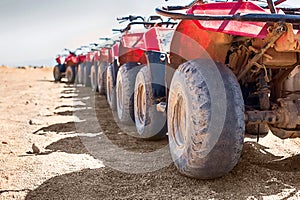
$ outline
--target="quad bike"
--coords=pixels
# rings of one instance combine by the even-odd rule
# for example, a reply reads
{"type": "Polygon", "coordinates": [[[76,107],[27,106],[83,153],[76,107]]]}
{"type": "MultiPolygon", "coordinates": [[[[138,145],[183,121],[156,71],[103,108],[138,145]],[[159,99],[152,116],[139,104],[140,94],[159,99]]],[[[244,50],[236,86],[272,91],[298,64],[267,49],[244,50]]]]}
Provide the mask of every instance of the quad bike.
{"type": "Polygon", "coordinates": [[[105,94],[105,90],[104,83],[106,83],[106,69],[108,65],[109,61],[110,49],[115,42],[113,39],[109,38],[101,38],[99,39],[105,42],[103,42],[99,44],[94,44],[95,47],[91,50],[94,51],[94,55],[90,73],[91,86],[93,91],[98,91],[101,95],[105,94]]]}
{"type": "Polygon", "coordinates": [[[77,50],[80,50],[78,49],[77,48],[74,52],[69,50],[69,54],[66,59],[65,62],[66,69],[65,76],[67,79],[67,83],[69,84],[73,84],[75,82],[77,69],[80,62],[79,58],[76,53],[77,50]]]}
{"type": "Polygon", "coordinates": [[[77,57],[76,52],[78,50],[77,48],[75,52],[73,52],[68,49],[63,50],[66,52],[68,52],[68,54],[62,54],[57,56],[56,61],[58,64],[54,67],[53,72],[54,78],[56,82],[61,81],[62,78],[65,77],[67,78],[67,83],[72,84],[70,83],[74,83],[76,74],[76,69],[79,62],[79,58],[77,57]]]}
{"type": "Polygon", "coordinates": [[[65,61],[66,55],[60,54],[61,55],[57,55],[56,60],[57,64],[53,69],[53,74],[55,82],[60,82],[61,80],[65,75],[66,68],[65,63],[65,61]]]}
{"type": "Polygon", "coordinates": [[[82,72],[83,82],[82,84],[86,87],[91,87],[91,76],[90,78],[91,72],[91,67],[92,69],[95,54],[94,47],[95,49],[95,45],[93,44],[89,46],[88,47],[89,51],[88,49],[86,56],[85,61],[84,61],[82,66],[83,68],[82,72]]]}
{"type": "MultiPolygon", "coordinates": [[[[176,29],[172,38],[170,51],[166,56],[165,85],[164,86],[166,96],[148,103],[146,97],[141,97],[146,104],[142,104],[142,109],[136,109],[147,111],[143,116],[150,115],[149,111],[150,105],[155,103],[158,111],[167,111],[167,119],[170,150],[174,162],[180,172],[188,176],[201,179],[210,179],[220,177],[231,171],[239,161],[243,145],[245,128],[251,131],[255,131],[259,134],[269,128],[273,134],[283,139],[288,138],[300,137],[300,95],[299,90],[300,40],[299,27],[300,21],[299,8],[289,7],[282,4],[285,0],[249,1],[220,1],[207,3],[201,0],[197,0],[186,6],[170,6],[155,9],[158,14],[175,19],[181,20],[176,29]]],[[[137,89],[149,94],[152,85],[140,88],[136,82],[137,89]],[[149,91],[143,91],[149,87],[149,91]]],[[[160,74],[152,74],[152,78],[160,74]]],[[[137,81],[141,75],[137,75],[137,81]]]]}
{"type": "Polygon", "coordinates": [[[160,16],[151,16],[146,22],[142,16],[130,16],[121,18],[118,20],[129,20],[130,22],[125,29],[119,30],[122,34],[118,48],[119,53],[117,62],[120,65],[111,65],[107,70],[107,99],[111,108],[116,110],[119,120],[123,124],[135,126],[137,131],[137,137],[145,138],[155,140],[165,137],[166,133],[166,121],[165,114],[158,112],[152,107],[147,109],[145,104],[151,105],[158,99],[165,98],[165,89],[158,84],[164,82],[164,65],[169,42],[166,38],[172,36],[176,22],[164,22],[160,16]],[[142,29],[132,30],[132,26],[142,26],[142,29]],[[151,84],[151,79],[154,79],[155,84],[151,84]],[[156,74],[153,77],[151,73],[156,74]],[[134,21],[140,19],[142,21],[134,21]]]}
{"type": "Polygon", "coordinates": [[[86,59],[87,51],[85,46],[83,46],[79,48],[80,50],[80,52],[78,52],[78,57],[79,61],[77,69],[77,77],[76,75],[77,79],[76,80],[77,84],[83,84],[83,72],[84,66],[86,59]]]}

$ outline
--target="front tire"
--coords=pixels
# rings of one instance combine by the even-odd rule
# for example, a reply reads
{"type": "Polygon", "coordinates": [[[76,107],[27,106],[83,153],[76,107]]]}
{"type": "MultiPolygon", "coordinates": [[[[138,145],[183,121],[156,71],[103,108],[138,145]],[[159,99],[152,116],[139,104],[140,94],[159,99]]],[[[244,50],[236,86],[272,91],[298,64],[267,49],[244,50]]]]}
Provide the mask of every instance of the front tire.
{"type": "Polygon", "coordinates": [[[172,158],[176,166],[180,172],[190,177],[202,179],[211,179],[220,177],[231,171],[237,163],[240,157],[243,145],[244,134],[245,128],[244,103],[240,87],[233,73],[222,64],[207,60],[199,59],[187,62],[181,65],[174,75],[171,83],[168,101],[168,120],[169,142],[172,158]]]}
{"type": "Polygon", "coordinates": [[[106,91],[107,101],[111,109],[114,111],[116,110],[116,88],[114,82],[113,73],[113,69],[111,64],[107,69],[107,78],[106,91]]]}
{"type": "Polygon", "coordinates": [[[76,73],[75,66],[68,66],[66,70],[66,76],[68,85],[69,84],[73,84],[75,81],[76,73]]]}
{"type": "Polygon", "coordinates": [[[91,83],[91,85],[92,91],[97,92],[98,90],[98,86],[97,73],[98,75],[97,71],[98,69],[97,62],[95,62],[91,67],[90,77],[91,83]]]}
{"type": "Polygon", "coordinates": [[[60,67],[57,65],[56,65],[53,70],[53,74],[55,82],[60,82],[62,77],[60,70],[60,67]]]}
{"type": "Polygon", "coordinates": [[[156,105],[154,99],[152,87],[151,71],[149,66],[146,66],[141,69],[137,75],[135,83],[134,96],[134,112],[136,128],[139,135],[142,138],[150,140],[158,140],[164,138],[166,135],[166,117],[165,113],[159,112],[156,109],[156,105]]]}
{"type": "Polygon", "coordinates": [[[118,72],[116,83],[116,91],[117,111],[118,117],[121,123],[130,125],[134,124],[134,92],[135,82],[136,76],[140,68],[138,64],[136,63],[127,63],[120,67],[120,68],[118,72]]]}
{"type": "Polygon", "coordinates": [[[83,85],[86,87],[91,87],[91,76],[90,78],[91,72],[91,64],[92,66],[91,62],[87,62],[85,65],[83,74],[83,85]]]}
{"type": "Polygon", "coordinates": [[[108,63],[106,62],[102,62],[98,67],[98,79],[97,77],[98,83],[98,90],[100,95],[102,95],[106,94],[106,89],[107,79],[106,75],[108,66],[108,63]]]}

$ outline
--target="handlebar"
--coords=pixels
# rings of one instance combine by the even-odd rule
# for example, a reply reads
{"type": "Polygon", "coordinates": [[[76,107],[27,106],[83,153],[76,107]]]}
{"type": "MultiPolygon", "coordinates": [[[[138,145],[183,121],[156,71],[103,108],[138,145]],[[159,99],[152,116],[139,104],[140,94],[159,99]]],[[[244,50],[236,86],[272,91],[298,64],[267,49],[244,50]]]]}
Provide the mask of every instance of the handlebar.
{"type": "Polygon", "coordinates": [[[121,22],[118,23],[122,23],[129,20],[130,22],[140,19],[143,21],[145,21],[145,19],[141,16],[136,16],[130,15],[127,17],[118,17],[117,20],[121,22]]]}
{"type": "Polygon", "coordinates": [[[188,9],[195,5],[195,4],[199,3],[203,3],[203,0],[196,0],[192,1],[190,4],[183,6],[168,6],[163,9],[165,9],[169,11],[182,10],[188,9]]]}
{"type": "Polygon", "coordinates": [[[144,25],[146,27],[154,27],[155,25],[159,26],[166,25],[177,25],[177,22],[172,22],[169,21],[165,22],[161,22],[157,23],[153,22],[132,22],[127,25],[124,29],[112,29],[112,31],[120,32],[123,33],[130,30],[132,25],[144,25]]]}

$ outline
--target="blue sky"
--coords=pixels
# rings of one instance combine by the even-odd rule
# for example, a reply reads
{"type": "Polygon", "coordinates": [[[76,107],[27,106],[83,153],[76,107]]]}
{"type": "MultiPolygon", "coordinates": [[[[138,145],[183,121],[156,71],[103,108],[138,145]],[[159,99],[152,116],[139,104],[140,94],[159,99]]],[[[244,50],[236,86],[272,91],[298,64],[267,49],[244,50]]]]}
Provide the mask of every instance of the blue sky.
{"type": "MultiPolygon", "coordinates": [[[[154,10],[156,6],[174,4],[181,5],[189,2],[192,0],[171,0],[166,3],[162,0],[67,0],[0,0],[0,65],[3,64],[12,66],[27,65],[55,65],[54,58],[56,54],[66,47],[72,49],[93,42],[97,42],[99,37],[107,37],[112,35],[111,29],[125,26],[125,24],[120,25],[115,21],[116,17],[130,15],[128,14],[148,16],[155,13],[154,10]]],[[[293,5],[300,4],[300,0],[288,0],[293,5]]]]}

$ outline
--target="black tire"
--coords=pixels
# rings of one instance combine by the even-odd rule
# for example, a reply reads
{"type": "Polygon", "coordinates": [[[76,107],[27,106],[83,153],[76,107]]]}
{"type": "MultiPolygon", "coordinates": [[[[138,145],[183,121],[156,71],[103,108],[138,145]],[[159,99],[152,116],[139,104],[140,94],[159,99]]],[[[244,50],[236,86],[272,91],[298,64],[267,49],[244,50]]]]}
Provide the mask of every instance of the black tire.
{"type": "Polygon", "coordinates": [[[77,83],[79,84],[83,84],[84,80],[83,76],[84,78],[84,63],[82,63],[78,65],[77,76],[77,83]]]}
{"type": "Polygon", "coordinates": [[[269,130],[270,130],[268,126],[268,124],[247,124],[246,127],[246,131],[248,134],[255,135],[264,135],[268,134],[269,130]]]}
{"type": "Polygon", "coordinates": [[[111,64],[107,69],[107,76],[106,93],[107,101],[111,109],[114,111],[116,110],[116,89],[113,76],[113,70],[111,64]]]}
{"type": "Polygon", "coordinates": [[[98,90],[98,66],[97,62],[94,62],[94,63],[91,67],[90,73],[91,87],[94,92],[97,92],[98,90]]]}
{"type": "Polygon", "coordinates": [[[68,66],[66,70],[66,76],[68,85],[69,84],[73,84],[75,81],[76,73],[75,66],[68,66]]]}
{"type": "Polygon", "coordinates": [[[55,82],[60,82],[62,78],[62,77],[59,66],[57,64],[53,69],[53,74],[55,82]]]}
{"type": "Polygon", "coordinates": [[[86,87],[91,87],[91,76],[90,78],[91,72],[91,67],[92,63],[90,62],[86,62],[84,69],[83,78],[83,85],[86,87]]]}
{"type": "Polygon", "coordinates": [[[98,90],[99,94],[103,95],[106,94],[106,86],[107,82],[106,84],[107,77],[106,72],[108,65],[108,63],[107,62],[103,62],[99,64],[98,69],[98,79],[97,77],[98,83],[98,90]]]}
{"type": "Polygon", "coordinates": [[[163,139],[166,135],[167,130],[166,121],[166,114],[156,110],[156,105],[154,101],[152,87],[152,83],[150,67],[146,66],[139,71],[136,77],[134,93],[134,112],[136,128],[139,135],[139,137],[150,140],[156,140],[163,139]]]}
{"type": "Polygon", "coordinates": [[[122,66],[119,69],[116,81],[116,91],[117,111],[118,117],[120,122],[124,124],[133,125],[134,125],[134,96],[135,82],[136,76],[139,71],[140,67],[137,63],[127,63],[122,66]]]}
{"type": "Polygon", "coordinates": [[[213,62],[211,60],[197,59],[182,64],[175,73],[172,80],[168,101],[168,123],[169,143],[172,159],[180,172],[190,177],[202,179],[211,179],[220,177],[231,171],[238,162],[241,154],[243,145],[245,128],[244,103],[240,87],[234,74],[226,67],[222,64],[213,62]]]}

